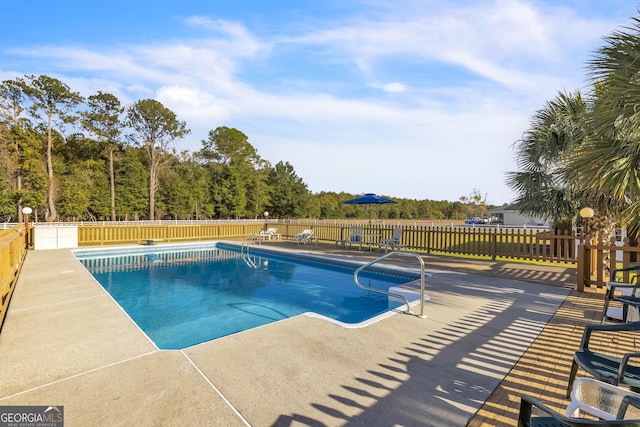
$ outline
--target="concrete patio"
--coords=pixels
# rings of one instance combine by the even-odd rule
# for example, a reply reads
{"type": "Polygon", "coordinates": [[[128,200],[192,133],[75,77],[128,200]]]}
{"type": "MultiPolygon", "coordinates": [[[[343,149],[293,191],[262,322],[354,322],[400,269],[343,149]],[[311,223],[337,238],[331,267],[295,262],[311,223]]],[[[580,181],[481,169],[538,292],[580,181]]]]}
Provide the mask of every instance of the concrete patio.
{"type": "MultiPolygon", "coordinates": [[[[532,266],[518,269],[518,264],[479,262],[425,256],[427,268],[432,275],[427,284],[427,319],[400,313],[361,329],[342,328],[321,319],[299,316],[178,351],[160,351],[137,327],[68,250],[29,251],[0,336],[0,405],[64,405],[66,426],[107,425],[334,426],[423,426],[499,425],[488,420],[504,417],[505,425],[513,425],[513,405],[487,407],[508,378],[510,372],[552,320],[571,291],[573,272],[571,268],[532,266]]],[[[334,256],[363,262],[381,253],[338,249],[332,245],[292,245],[286,242],[272,242],[270,248],[334,256]]],[[[575,333],[580,333],[579,321],[574,324],[575,333]]],[[[417,267],[409,258],[407,268],[417,267]]]]}

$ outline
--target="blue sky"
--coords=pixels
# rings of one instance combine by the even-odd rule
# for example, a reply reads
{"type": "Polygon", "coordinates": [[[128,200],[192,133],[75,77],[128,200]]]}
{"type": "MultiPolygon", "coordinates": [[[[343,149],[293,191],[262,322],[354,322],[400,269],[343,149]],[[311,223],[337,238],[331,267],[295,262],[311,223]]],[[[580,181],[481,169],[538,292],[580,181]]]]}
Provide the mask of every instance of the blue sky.
{"type": "Polygon", "coordinates": [[[3,24],[0,28],[0,80],[41,73],[60,79],[85,97],[100,91],[116,94],[125,105],[147,97],[157,99],[188,124],[192,135],[176,143],[175,149],[197,151],[210,130],[222,126],[234,127],[245,133],[260,155],[271,162],[288,161],[313,192],[328,191],[359,193],[372,192],[392,197],[454,201],[477,190],[492,204],[510,203],[515,195],[505,184],[505,172],[516,170],[513,146],[527,128],[532,114],[560,91],[586,89],[585,63],[610,33],[629,24],[639,5],[630,0],[473,1],[395,0],[284,0],[78,1],[7,0],[2,5],[3,24]]]}

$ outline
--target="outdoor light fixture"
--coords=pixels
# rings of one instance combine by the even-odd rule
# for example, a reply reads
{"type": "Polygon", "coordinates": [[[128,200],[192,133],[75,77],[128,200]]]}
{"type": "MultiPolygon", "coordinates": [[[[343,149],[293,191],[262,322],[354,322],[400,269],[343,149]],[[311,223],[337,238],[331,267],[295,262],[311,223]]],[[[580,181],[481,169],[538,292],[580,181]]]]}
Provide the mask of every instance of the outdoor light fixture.
{"type": "Polygon", "coordinates": [[[265,223],[264,230],[267,231],[268,227],[268,220],[269,212],[267,211],[264,212],[265,223]]]}
{"type": "Polygon", "coordinates": [[[22,212],[25,217],[25,244],[27,248],[29,245],[29,216],[32,212],[32,208],[28,207],[23,207],[22,212]]]}
{"type": "Polygon", "coordinates": [[[589,207],[583,207],[579,212],[580,218],[581,216],[584,220],[585,224],[585,236],[589,235],[590,232],[589,227],[589,219],[593,217],[595,213],[593,209],[589,207]]]}

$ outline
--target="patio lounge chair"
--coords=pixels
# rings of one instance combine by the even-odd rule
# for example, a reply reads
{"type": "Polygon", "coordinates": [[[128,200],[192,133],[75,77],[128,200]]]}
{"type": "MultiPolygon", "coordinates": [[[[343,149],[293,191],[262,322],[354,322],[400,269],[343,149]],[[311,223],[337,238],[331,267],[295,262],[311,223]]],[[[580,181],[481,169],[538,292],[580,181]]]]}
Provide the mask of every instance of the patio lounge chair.
{"type": "Polygon", "coordinates": [[[569,417],[553,410],[538,400],[528,395],[522,394],[521,399],[518,421],[518,427],[552,427],[556,426],[560,427],[595,426],[617,426],[640,427],[640,419],[625,419],[626,412],[629,405],[640,408],[640,400],[632,396],[625,396],[617,412],[615,420],[599,420],[569,417]],[[541,417],[532,417],[532,408],[535,407],[547,414],[541,417]]]}
{"type": "MultiPolygon", "coordinates": [[[[603,324],[607,318],[620,320],[626,323],[629,312],[629,306],[624,303],[624,298],[618,299],[619,296],[628,297],[637,297],[636,293],[640,286],[637,282],[637,276],[635,276],[628,282],[618,281],[620,273],[636,271],[640,270],[640,265],[630,267],[612,270],[610,277],[612,279],[606,284],[607,288],[605,296],[601,320],[603,324]],[[622,307],[609,307],[611,300],[617,301],[622,303],[622,307]]],[[[635,311],[633,320],[639,320],[637,310],[635,311]]]]}
{"type": "Polygon", "coordinates": [[[393,232],[392,238],[384,238],[380,239],[379,246],[385,248],[385,253],[387,252],[389,247],[393,249],[397,249],[399,250],[404,246],[400,242],[402,235],[403,230],[402,227],[396,227],[393,232]]]}
{"type": "Polygon", "coordinates": [[[589,342],[593,332],[611,333],[613,339],[616,333],[623,332],[640,332],[640,322],[628,322],[630,323],[606,324],[590,324],[585,326],[579,350],[574,353],[574,358],[570,373],[566,397],[570,396],[573,385],[578,369],[581,368],[595,378],[600,381],[615,385],[623,384],[628,386],[634,391],[640,390],[640,366],[629,364],[630,360],[640,358],[640,353],[636,352],[627,353],[619,357],[609,354],[592,351],[589,347],[589,342]]]}
{"type": "Polygon", "coordinates": [[[262,240],[270,240],[276,236],[280,237],[277,234],[278,229],[274,227],[271,227],[266,230],[261,231],[258,235],[262,240]]]}
{"type": "Polygon", "coordinates": [[[306,229],[299,233],[296,233],[292,238],[292,242],[303,243],[307,244],[306,243],[311,240],[312,240],[313,233],[313,229],[306,229]]]}
{"type": "Polygon", "coordinates": [[[362,250],[363,238],[362,236],[363,232],[362,226],[351,226],[350,229],[349,234],[346,239],[342,239],[336,240],[336,244],[343,244],[345,248],[349,245],[359,245],[362,250]]]}

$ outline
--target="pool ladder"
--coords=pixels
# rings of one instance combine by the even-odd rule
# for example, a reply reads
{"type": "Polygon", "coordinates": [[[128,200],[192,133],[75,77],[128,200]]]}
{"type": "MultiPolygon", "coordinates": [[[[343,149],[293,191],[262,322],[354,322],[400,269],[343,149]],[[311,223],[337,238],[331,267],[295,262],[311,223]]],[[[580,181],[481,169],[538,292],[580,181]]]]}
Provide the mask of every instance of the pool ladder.
{"type": "Polygon", "coordinates": [[[424,300],[425,272],[424,262],[422,258],[419,254],[412,252],[401,252],[391,252],[384,255],[356,269],[354,273],[354,283],[361,289],[394,297],[403,300],[407,306],[407,313],[413,314],[408,299],[402,295],[372,288],[364,286],[358,281],[358,274],[362,271],[376,263],[391,256],[397,255],[408,256],[412,256],[418,259],[420,266],[420,313],[417,317],[424,318],[428,317],[424,313],[424,300]]]}
{"type": "Polygon", "coordinates": [[[241,253],[245,254],[245,249],[247,254],[249,253],[249,245],[255,245],[255,244],[260,242],[259,238],[259,234],[253,233],[255,234],[248,234],[244,239],[241,246],[241,253]]]}
{"type": "Polygon", "coordinates": [[[250,234],[245,237],[242,243],[241,248],[241,254],[243,259],[249,266],[253,268],[257,268],[257,264],[253,260],[250,255],[249,250],[249,246],[253,244],[254,246],[258,242],[259,234],[250,234]]]}

